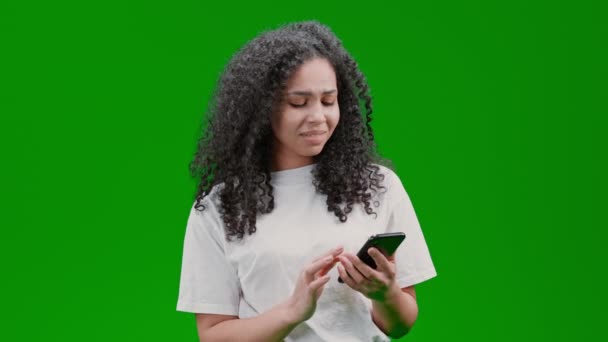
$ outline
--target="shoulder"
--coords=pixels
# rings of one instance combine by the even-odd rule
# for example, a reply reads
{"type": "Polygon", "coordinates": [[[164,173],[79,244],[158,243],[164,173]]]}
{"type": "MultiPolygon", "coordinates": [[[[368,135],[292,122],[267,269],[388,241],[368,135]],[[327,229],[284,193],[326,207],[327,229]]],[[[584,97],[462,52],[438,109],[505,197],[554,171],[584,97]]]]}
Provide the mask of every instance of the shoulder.
{"type": "Polygon", "coordinates": [[[224,183],[220,183],[213,186],[205,196],[200,199],[194,199],[190,208],[190,219],[194,220],[207,227],[217,227],[221,226],[220,211],[220,204],[219,191],[224,185],[224,183]]]}
{"type": "Polygon", "coordinates": [[[381,184],[385,186],[389,186],[389,187],[393,186],[394,182],[399,179],[398,175],[396,173],[391,167],[380,164],[374,163],[370,164],[373,166],[377,166],[378,168],[377,174],[381,174],[383,177],[381,184]]]}
{"type": "Polygon", "coordinates": [[[391,203],[400,202],[409,198],[403,182],[397,173],[394,167],[387,166],[378,164],[374,164],[380,168],[378,172],[384,174],[384,181],[380,184],[386,188],[386,197],[390,204],[391,203]]]}
{"type": "Polygon", "coordinates": [[[396,183],[397,175],[390,166],[388,166],[376,163],[372,163],[371,166],[377,168],[374,172],[375,176],[372,177],[378,180],[377,186],[373,184],[372,188],[374,189],[374,199],[378,199],[382,202],[386,202],[391,203],[396,196],[394,193],[399,190],[398,187],[398,183],[396,183]]]}
{"type": "Polygon", "coordinates": [[[220,202],[219,191],[225,186],[224,182],[220,182],[212,186],[210,190],[205,194],[201,200],[195,199],[192,205],[192,208],[196,207],[200,207],[200,205],[202,203],[205,207],[210,206],[214,209],[219,206],[220,202]],[[201,203],[199,205],[196,203],[201,203]]]}

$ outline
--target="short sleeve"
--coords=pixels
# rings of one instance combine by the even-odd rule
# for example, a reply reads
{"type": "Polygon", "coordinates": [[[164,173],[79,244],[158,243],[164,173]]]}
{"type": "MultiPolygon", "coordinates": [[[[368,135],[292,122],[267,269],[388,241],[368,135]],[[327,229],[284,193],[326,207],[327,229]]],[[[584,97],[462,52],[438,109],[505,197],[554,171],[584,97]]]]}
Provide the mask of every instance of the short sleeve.
{"type": "Polygon", "coordinates": [[[411,286],[434,277],[437,275],[431,256],[418,220],[411,201],[398,175],[389,169],[390,178],[389,185],[389,214],[386,232],[401,232],[405,233],[406,237],[395,253],[396,275],[396,281],[400,288],[411,286]]]}
{"type": "Polygon", "coordinates": [[[230,315],[239,315],[240,287],[236,271],[227,259],[224,252],[225,241],[215,206],[206,198],[202,200],[206,208],[201,212],[192,206],[190,212],[186,227],[185,237],[183,245],[183,254],[177,306],[177,311],[197,313],[208,313],[230,315]]]}

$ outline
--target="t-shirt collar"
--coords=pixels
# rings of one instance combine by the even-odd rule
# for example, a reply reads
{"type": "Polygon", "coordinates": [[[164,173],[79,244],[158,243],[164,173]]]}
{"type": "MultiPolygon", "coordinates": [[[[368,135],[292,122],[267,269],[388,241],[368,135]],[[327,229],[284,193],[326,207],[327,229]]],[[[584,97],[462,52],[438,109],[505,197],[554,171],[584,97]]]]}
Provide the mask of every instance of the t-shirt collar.
{"type": "Polygon", "coordinates": [[[312,184],[313,176],[311,172],[318,163],[311,164],[296,168],[283,170],[279,171],[270,172],[272,185],[286,185],[307,184],[312,184]]]}

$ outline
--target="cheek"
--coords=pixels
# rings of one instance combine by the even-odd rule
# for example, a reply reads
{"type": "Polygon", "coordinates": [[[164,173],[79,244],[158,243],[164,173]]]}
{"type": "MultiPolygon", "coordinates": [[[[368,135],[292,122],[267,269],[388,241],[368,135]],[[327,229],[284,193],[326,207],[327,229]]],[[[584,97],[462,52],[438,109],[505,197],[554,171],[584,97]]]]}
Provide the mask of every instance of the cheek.
{"type": "Polygon", "coordinates": [[[279,124],[279,122],[280,114],[273,112],[270,116],[269,120],[272,128],[274,130],[276,130],[279,124]]]}
{"type": "Polygon", "coordinates": [[[295,113],[283,112],[280,116],[275,118],[272,122],[273,129],[276,135],[281,137],[285,139],[289,139],[293,136],[294,132],[298,132],[298,126],[297,117],[295,113]]]}
{"type": "Polygon", "coordinates": [[[278,133],[279,131],[283,130],[285,125],[286,119],[287,118],[289,117],[288,113],[287,113],[283,111],[279,111],[281,112],[275,113],[271,116],[271,125],[274,131],[278,133]]]}
{"type": "Polygon", "coordinates": [[[288,111],[283,114],[285,114],[281,123],[281,127],[287,132],[288,132],[290,135],[292,131],[297,130],[300,121],[298,113],[291,113],[288,111]]]}
{"type": "Polygon", "coordinates": [[[333,112],[332,112],[328,119],[329,122],[331,126],[332,130],[336,127],[340,119],[340,113],[339,109],[337,109],[333,112]]]}

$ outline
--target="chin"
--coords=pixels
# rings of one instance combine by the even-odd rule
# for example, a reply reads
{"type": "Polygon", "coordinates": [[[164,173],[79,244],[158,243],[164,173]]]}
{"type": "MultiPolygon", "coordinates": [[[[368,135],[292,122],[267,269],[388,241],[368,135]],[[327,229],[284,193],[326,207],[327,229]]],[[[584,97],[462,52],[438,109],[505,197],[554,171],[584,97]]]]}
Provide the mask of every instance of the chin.
{"type": "Polygon", "coordinates": [[[323,145],[317,145],[319,146],[314,146],[309,148],[309,149],[302,151],[299,154],[302,156],[308,157],[315,156],[321,153],[323,149],[323,145]]]}

